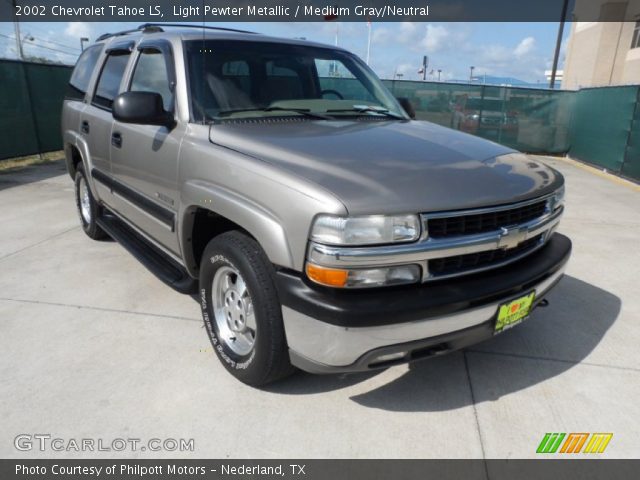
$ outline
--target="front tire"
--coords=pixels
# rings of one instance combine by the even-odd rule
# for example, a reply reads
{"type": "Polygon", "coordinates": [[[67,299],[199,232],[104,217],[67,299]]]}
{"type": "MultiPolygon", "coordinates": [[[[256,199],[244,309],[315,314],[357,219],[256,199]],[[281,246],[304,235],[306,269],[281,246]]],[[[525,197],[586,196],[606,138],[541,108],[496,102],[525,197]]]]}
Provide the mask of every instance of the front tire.
{"type": "Polygon", "coordinates": [[[83,230],[87,236],[95,240],[99,240],[108,236],[97,224],[97,220],[101,214],[101,208],[97,203],[94,198],[89,187],[87,178],[82,164],[80,163],[77,168],[75,176],[75,196],[77,209],[83,230]]]}
{"type": "Polygon", "coordinates": [[[256,387],[265,385],[288,375],[294,370],[290,363],[282,318],[282,312],[275,285],[274,270],[265,253],[256,241],[241,232],[231,231],[212,239],[205,249],[200,266],[199,290],[204,323],[217,356],[228,371],[243,383],[256,387]]]}

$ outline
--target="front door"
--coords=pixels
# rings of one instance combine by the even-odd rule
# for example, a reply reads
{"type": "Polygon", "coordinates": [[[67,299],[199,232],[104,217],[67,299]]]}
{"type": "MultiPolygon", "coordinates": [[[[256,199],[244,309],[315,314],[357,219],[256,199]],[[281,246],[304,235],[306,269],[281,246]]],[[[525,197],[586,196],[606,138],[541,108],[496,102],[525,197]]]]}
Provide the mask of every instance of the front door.
{"type": "MultiPolygon", "coordinates": [[[[116,196],[117,210],[154,240],[176,254],[180,253],[175,229],[179,195],[177,181],[179,148],[184,132],[184,124],[178,123],[172,128],[161,126],[130,124],[114,121],[111,136],[111,170],[116,186],[120,191],[116,196]]],[[[175,113],[175,70],[170,45],[165,40],[143,41],[138,47],[134,66],[127,90],[159,93],[162,97],[165,110],[175,113]]]]}

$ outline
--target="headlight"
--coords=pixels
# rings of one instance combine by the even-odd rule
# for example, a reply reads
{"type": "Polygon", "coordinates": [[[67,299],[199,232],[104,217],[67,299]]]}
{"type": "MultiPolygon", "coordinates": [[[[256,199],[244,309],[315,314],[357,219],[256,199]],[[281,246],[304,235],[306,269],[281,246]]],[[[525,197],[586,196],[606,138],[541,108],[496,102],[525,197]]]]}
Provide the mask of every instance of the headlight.
{"type": "Polygon", "coordinates": [[[343,245],[350,246],[384,244],[416,241],[420,235],[420,221],[418,215],[407,215],[387,216],[379,215],[344,217],[325,215],[320,215],[315,220],[311,233],[311,240],[320,243],[330,245],[343,245]]]}

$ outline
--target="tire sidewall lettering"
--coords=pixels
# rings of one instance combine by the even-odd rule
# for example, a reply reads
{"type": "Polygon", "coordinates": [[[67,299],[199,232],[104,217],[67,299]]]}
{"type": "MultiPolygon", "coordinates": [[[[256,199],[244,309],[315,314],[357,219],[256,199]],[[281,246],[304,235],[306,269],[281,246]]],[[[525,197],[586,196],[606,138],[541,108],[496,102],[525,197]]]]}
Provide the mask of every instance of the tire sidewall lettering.
{"type": "MultiPolygon", "coordinates": [[[[252,349],[248,359],[242,362],[238,362],[232,359],[226,352],[224,346],[218,337],[213,324],[214,320],[213,318],[214,312],[209,312],[210,306],[209,301],[211,285],[208,283],[206,288],[200,288],[200,300],[204,323],[214,348],[219,358],[232,368],[238,370],[243,370],[249,367],[255,358],[256,347],[252,349]]],[[[221,254],[217,254],[210,257],[209,261],[212,266],[214,274],[219,267],[226,265],[240,271],[231,260],[221,254]]]]}

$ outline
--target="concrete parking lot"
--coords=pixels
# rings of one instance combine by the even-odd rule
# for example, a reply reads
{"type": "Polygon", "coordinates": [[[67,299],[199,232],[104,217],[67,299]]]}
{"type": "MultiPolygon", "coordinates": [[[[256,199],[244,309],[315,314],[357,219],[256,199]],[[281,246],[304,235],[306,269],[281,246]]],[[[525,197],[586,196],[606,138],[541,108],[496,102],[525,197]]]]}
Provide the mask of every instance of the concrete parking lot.
{"type": "Polygon", "coordinates": [[[118,457],[265,458],[277,457],[329,458],[532,458],[545,432],[613,432],[613,437],[603,457],[637,459],[640,449],[640,187],[566,160],[545,158],[567,178],[567,211],[560,230],[572,238],[575,248],[566,276],[549,297],[550,307],[537,309],[530,320],[498,337],[463,352],[380,372],[347,376],[313,376],[302,373],[262,391],[246,387],[228,375],[211,350],[196,301],[165,286],[114,241],[91,242],[80,229],[73,199],[73,185],[60,162],[0,174],[0,458],[118,457]],[[64,439],[80,439],[153,438],[194,439],[194,452],[20,452],[13,447],[18,434],[45,434],[64,439]]]}

